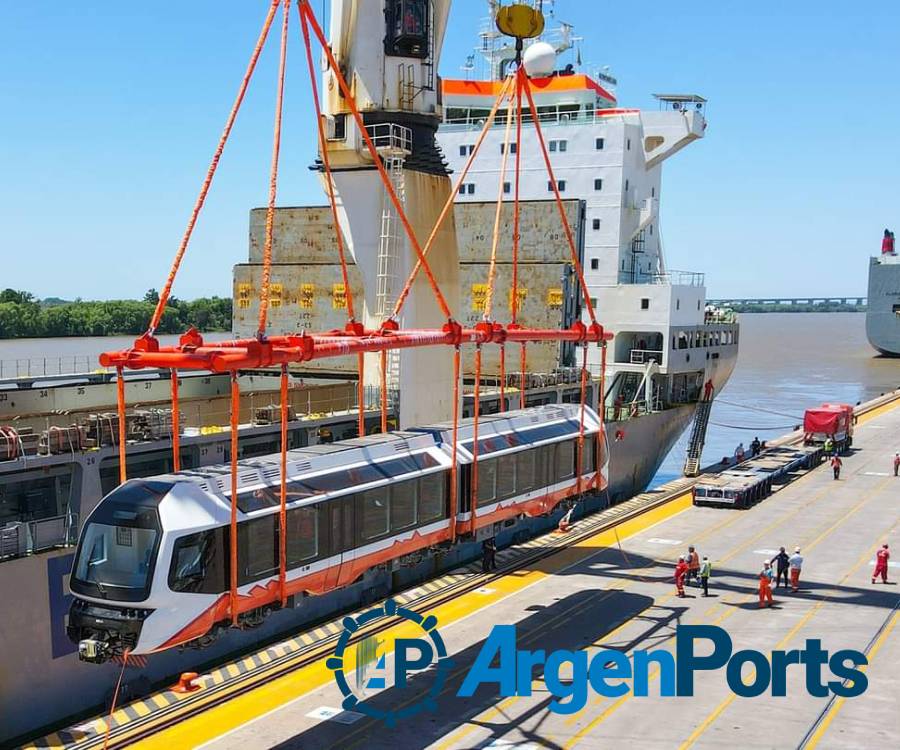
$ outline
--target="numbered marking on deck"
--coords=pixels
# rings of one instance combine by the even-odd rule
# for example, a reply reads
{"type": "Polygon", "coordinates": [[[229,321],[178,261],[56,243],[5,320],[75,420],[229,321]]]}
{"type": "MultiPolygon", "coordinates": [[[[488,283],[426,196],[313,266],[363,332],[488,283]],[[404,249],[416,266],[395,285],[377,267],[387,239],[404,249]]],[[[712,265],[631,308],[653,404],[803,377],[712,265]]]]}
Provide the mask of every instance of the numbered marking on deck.
{"type": "Polygon", "coordinates": [[[661,538],[651,538],[647,540],[650,543],[672,546],[678,545],[683,543],[682,540],[676,540],[661,538]]]}
{"type": "Polygon", "coordinates": [[[773,556],[779,554],[780,550],[768,549],[758,549],[753,551],[754,554],[769,556],[773,556]]]}

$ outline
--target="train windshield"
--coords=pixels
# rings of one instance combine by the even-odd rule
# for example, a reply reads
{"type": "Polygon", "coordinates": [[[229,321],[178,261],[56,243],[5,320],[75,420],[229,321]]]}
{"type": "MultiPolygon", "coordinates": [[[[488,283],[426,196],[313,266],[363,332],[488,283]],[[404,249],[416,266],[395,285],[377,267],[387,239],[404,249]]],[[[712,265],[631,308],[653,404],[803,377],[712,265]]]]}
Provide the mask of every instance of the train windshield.
{"type": "Polygon", "coordinates": [[[88,596],[117,601],[142,601],[148,597],[161,531],[156,505],[172,485],[168,483],[147,481],[133,481],[125,484],[106,497],[92,514],[82,533],[70,583],[71,590],[88,596]]]}

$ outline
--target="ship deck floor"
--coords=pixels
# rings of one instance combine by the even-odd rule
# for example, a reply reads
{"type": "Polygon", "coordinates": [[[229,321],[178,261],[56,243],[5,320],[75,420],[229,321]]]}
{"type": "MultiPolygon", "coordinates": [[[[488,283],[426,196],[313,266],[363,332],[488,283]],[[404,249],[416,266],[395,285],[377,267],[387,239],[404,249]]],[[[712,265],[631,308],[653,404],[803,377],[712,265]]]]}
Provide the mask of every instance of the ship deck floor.
{"type": "MultiPolygon", "coordinates": [[[[531,567],[508,575],[435,611],[454,666],[433,713],[427,711],[389,728],[365,715],[336,713],[342,697],[321,662],[197,716],[140,743],[140,747],[277,748],[533,748],[606,747],[626,743],[642,748],[798,747],[845,748],[900,745],[900,680],[894,667],[900,658],[897,622],[900,586],[870,583],[874,554],[883,542],[898,542],[900,483],[890,467],[900,433],[900,409],[896,401],[862,419],[839,482],[824,464],[747,511],[679,505],[665,516],[651,516],[643,526],[614,544],[595,540],[579,543],[531,567]],[[573,715],[557,715],[547,709],[552,697],[542,677],[536,673],[531,696],[498,699],[496,684],[481,689],[471,698],[456,698],[456,691],[490,629],[497,623],[516,624],[519,649],[616,650],[674,649],[676,628],[680,624],[721,625],[739,649],[773,650],[803,648],[806,639],[819,638],[825,650],[869,650],[868,691],[858,698],[830,702],[807,693],[802,666],[788,668],[787,697],[736,698],[727,685],[724,670],[698,673],[693,699],[661,698],[651,669],[649,697],[600,698],[590,690],[584,708],[573,715]],[[800,547],[805,560],[799,593],[776,589],[774,608],[757,609],[757,578],[761,565],[780,547],[800,547]],[[692,543],[714,563],[709,599],[692,586],[683,600],[674,594],[673,563],[692,543]]],[[[369,701],[376,707],[394,710],[421,697],[414,677],[406,690],[391,689],[373,694],[369,701]]],[[[897,581],[899,564],[893,563],[889,575],[897,581]]]]}

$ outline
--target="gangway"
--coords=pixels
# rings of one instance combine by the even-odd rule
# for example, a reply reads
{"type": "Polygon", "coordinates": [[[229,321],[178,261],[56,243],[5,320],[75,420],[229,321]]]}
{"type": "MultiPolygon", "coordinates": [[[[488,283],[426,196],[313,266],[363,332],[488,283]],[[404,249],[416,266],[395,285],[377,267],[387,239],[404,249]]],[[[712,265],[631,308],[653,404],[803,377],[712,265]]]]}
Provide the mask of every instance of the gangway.
{"type": "Polygon", "coordinates": [[[688,477],[697,477],[700,472],[700,462],[712,406],[712,400],[699,401],[695,414],[693,426],[684,467],[684,475],[688,477]]]}

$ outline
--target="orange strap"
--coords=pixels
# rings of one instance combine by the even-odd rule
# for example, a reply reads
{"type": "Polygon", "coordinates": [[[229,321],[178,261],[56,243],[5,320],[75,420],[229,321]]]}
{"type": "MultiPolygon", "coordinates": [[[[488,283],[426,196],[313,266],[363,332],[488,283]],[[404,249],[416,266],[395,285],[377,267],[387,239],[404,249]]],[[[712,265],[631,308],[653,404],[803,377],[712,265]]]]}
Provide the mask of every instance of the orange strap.
{"type": "Polygon", "coordinates": [[[354,302],[349,280],[349,275],[345,256],[344,239],[339,220],[335,190],[322,113],[317,80],[318,72],[314,65],[308,27],[304,20],[301,25],[306,52],[307,64],[311,83],[317,123],[319,144],[325,175],[326,188],[328,195],[341,269],[347,304],[348,321],[355,322],[354,302]]]}
{"type": "Polygon", "coordinates": [[[280,389],[281,393],[281,406],[280,410],[281,422],[281,449],[280,464],[281,474],[280,497],[280,517],[279,570],[280,596],[282,609],[287,606],[286,577],[286,569],[287,521],[286,514],[287,492],[288,411],[288,375],[287,364],[282,364],[280,389]]]}
{"type": "Polygon", "coordinates": [[[600,423],[600,429],[597,438],[597,451],[595,484],[599,491],[601,483],[602,471],[602,462],[604,457],[606,436],[605,419],[605,398],[606,376],[607,346],[605,341],[600,344],[601,350],[601,371],[599,385],[598,408],[598,412],[600,423]]]}
{"type": "Polygon", "coordinates": [[[240,398],[240,393],[237,372],[231,371],[231,398],[230,413],[231,447],[230,463],[231,475],[231,508],[229,548],[230,552],[230,610],[233,627],[237,625],[238,621],[237,601],[238,571],[237,507],[238,473],[238,441],[240,398]]]}
{"type": "Polygon", "coordinates": [[[181,242],[177,251],[148,329],[150,335],[154,334],[158,327],[170,296],[173,285],[199,216],[210,188],[220,159],[231,132],[274,18],[280,0],[271,0],[271,4],[247,67],[218,144],[213,156],[181,242]]]}
{"type": "Polygon", "coordinates": [[[579,257],[573,233],[568,221],[562,199],[554,173],[539,119],[539,114],[532,95],[530,82],[522,67],[518,74],[523,84],[523,88],[528,100],[539,144],[541,148],[545,164],[547,170],[570,250],[573,266],[576,271],[582,291],[583,300],[592,324],[597,324],[595,314],[579,257]]]}
{"type": "Polygon", "coordinates": [[[119,695],[124,674],[130,653],[127,648],[123,653],[122,667],[114,690],[109,713],[106,723],[106,728],[103,746],[103,750],[108,750],[111,731],[114,723],[112,718],[116,710],[119,695]]]}
{"type": "Polygon", "coordinates": [[[521,346],[520,369],[521,373],[520,392],[520,409],[526,409],[526,366],[527,362],[526,343],[522,341],[521,346]]]}
{"type": "Polygon", "coordinates": [[[268,309],[269,305],[274,216],[277,193],[277,184],[282,122],[284,85],[287,49],[287,39],[289,20],[290,0],[284,0],[283,17],[278,76],[270,176],[269,194],[266,218],[262,273],[260,293],[260,304],[257,335],[260,339],[264,338],[266,333],[268,309]]]}
{"type": "Polygon", "coordinates": [[[582,482],[584,450],[584,442],[586,407],[587,379],[587,364],[588,348],[586,343],[583,347],[583,357],[580,388],[580,407],[578,449],[577,452],[577,472],[576,489],[579,494],[582,490],[582,482]]]}
{"type": "Polygon", "coordinates": [[[363,353],[359,353],[357,356],[358,382],[357,387],[358,411],[358,437],[365,437],[365,407],[364,374],[365,366],[363,353]]]}
{"type": "Polygon", "coordinates": [[[499,359],[500,381],[500,397],[499,412],[502,413],[506,411],[505,389],[506,385],[505,345],[501,344],[499,348],[499,359]]]}
{"type": "Polygon", "coordinates": [[[385,189],[397,212],[411,245],[415,251],[425,273],[435,298],[443,314],[448,320],[452,319],[451,310],[425,258],[420,244],[398,197],[375,146],[367,130],[352,93],[331,50],[330,46],[309,5],[308,0],[300,0],[298,7],[301,17],[308,23],[321,46],[334,76],[368,149],[379,172],[385,189]]]}
{"type": "Polygon", "coordinates": [[[516,145],[514,207],[512,264],[512,289],[511,312],[511,324],[517,324],[518,314],[518,271],[520,232],[520,188],[522,144],[522,85],[520,77],[516,75],[516,145]]]}
{"type": "Polygon", "coordinates": [[[120,366],[116,368],[117,376],[117,397],[118,431],[119,473],[120,484],[124,484],[127,479],[126,442],[126,416],[125,387],[123,373],[123,368],[120,366]]]}
{"type": "Polygon", "coordinates": [[[173,471],[177,473],[181,470],[180,445],[180,421],[179,390],[178,373],[177,369],[172,368],[170,372],[171,382],[172,425],[173,471]]]}
{"type": "Polygon", "coordinates": [[[493,295],[496,275],[497,255],[503,204],[504,188],[509,152],[510,135],[512,122],[512,111],[514,99],[510,97],[507,105],[505,133],[502,148],[502,155],[493,231],[492,240],[491,258],[489,268],[483,320],[488,321],[492,320],[492,311],[493,295]]]}
{"type": "Polygon", "coordinates": [[[380,388],[381,431],[386,434],[388,425],[387,414],[388,399],[387,398],[387,350],[382,350],[380,354],[380,375],[381,379],[380,388]]]}
{"type": "Polygon", "coordinates": [[[453,407],[452,448],[451,468],[450,507],[450,542],[454,543],[456,538],[458,507],[459,503],[458,468],[458,433],[460,402],[460,348],[457,344],[454,351],[453,407]]]}
{"type": "MultiPolygon", "coordinates": [[[[452,210],[461,186],[465,180],[484,141],[486,136],[493,124],[503,98],[506,94],[511,85],[511,79],[506,79],[489,113],[481,132],[478,137],[472,151],[459,175],[423,248],[423,256],[427,257],[446,218],[452,210]]],[[[406,300],[422,266],[421,261],[417,261],[405,284],[398,298],[391,317],[397,318],[406,300]]]]}
{"type": "Polygon", "coordinates": [[[474,411],[473,430],[472,465],[471,498],[471,517],[470,532],[473,536],[476,532],[478,490],[478,441],[480,406],[480,386],[482,359],[482,348],[480,344],[476,346],[475,359],[474,411]]]}

